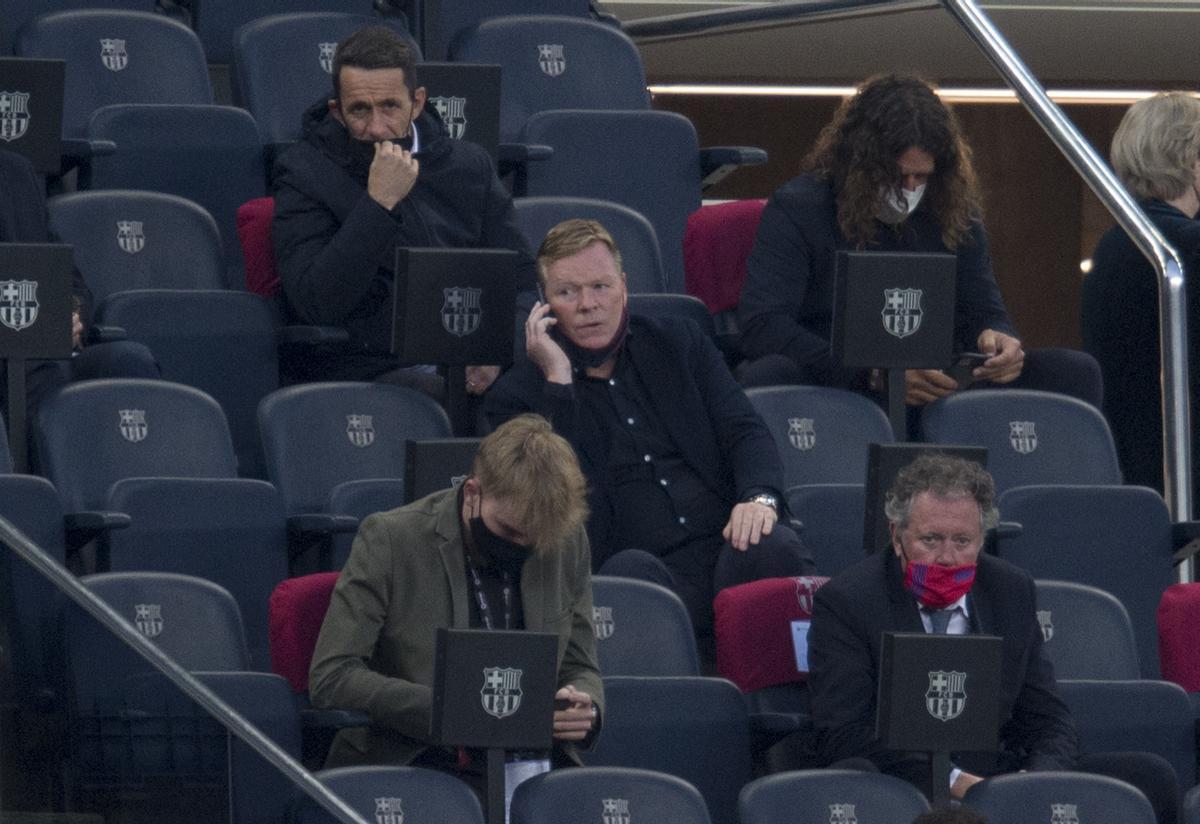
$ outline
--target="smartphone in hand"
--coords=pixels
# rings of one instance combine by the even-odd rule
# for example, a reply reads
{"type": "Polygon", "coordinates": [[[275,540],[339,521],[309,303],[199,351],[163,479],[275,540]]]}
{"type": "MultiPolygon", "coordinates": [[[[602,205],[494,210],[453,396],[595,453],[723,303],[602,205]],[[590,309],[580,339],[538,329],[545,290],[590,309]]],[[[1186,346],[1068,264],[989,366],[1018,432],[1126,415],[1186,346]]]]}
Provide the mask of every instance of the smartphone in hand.
{"type": "Polygon", "coordinates": [[[968,387],[976,380],[972,371],[987,361],[992,355],[975,352],[963,352],[958,355],[953,366],[945,371],[958,384],[959,390],[968,387]]]}

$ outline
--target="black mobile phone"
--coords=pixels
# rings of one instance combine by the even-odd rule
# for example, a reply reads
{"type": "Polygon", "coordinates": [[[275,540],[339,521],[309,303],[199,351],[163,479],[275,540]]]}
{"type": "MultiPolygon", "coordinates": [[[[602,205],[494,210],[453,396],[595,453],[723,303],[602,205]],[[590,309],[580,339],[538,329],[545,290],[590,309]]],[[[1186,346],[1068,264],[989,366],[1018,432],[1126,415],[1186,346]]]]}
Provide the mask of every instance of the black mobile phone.
{"type": "Polygon", "coordinates": [[[972,371],[987,361],[992,355],[975,352],[962,352],[956,357],[954,365],[945,372],[956,381],[960,389],[965,388],[975,381],[972,371]]]}

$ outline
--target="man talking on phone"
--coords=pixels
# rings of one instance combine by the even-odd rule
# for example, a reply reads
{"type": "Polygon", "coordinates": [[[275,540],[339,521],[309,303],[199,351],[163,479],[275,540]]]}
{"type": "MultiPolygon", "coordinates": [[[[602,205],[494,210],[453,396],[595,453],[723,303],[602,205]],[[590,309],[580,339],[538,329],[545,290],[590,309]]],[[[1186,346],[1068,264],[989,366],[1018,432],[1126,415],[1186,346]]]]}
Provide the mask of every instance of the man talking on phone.
{"type": "Polygon", "coordinates": [[[646,579],[675,590],[689,610],[703,651],[711,639],[713,597],[720,589],[760,578],[811,574],[813,561],[793,530],[779,519],[784,514],[782,467],[773,438],[733,378],[715,346],[692,320],[630,317],[619,249],[610,234],[597,221],[567,220],[549,231],[536,258],[544,299],[533,308],[524,327],[528,359],[499,379],[483,406],[493,426],[524,412],[542,413],[575,448],[589,483],[589,531],[595,568],[601,573],[646,579]]]}
{"type": "MultiPolygon", "coordinates": [[[[415,58],[405,39],[391,29],[379,26],[361,29],[338,44],[332,66],[333,97],[316,103],[303,114],[303,139],[280,156],[274,171],[275,210],[271,236],[291,322],[344,327],[350,334],[350,344],[283,366],[292,380],[378,380],[416,387],[436,396],[441,392],[441,380],[426,367],[400,369],[390,349],[393,308],[393,272],[397,247],[505,248],[518,252],[522,261],[522,288],[532,289],[535,275],[533,258],[517,225],[511,197],[498,178],[490,157],[476,144],[451,139],[418,82],[415,58]]],[[[496,366],[468,366],[466,391],[477,396],[487,390],[500,371],[496,366]]]]}

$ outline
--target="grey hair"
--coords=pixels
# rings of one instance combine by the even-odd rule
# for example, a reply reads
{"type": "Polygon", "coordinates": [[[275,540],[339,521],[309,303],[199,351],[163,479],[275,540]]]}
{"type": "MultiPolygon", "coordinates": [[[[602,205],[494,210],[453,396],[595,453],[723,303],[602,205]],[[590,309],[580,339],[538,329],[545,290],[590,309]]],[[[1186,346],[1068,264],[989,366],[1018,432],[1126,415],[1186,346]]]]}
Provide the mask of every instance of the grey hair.
{"type": "Polygon", "coordinates": [[[1200,101],[1185,92],[1162,93],[1137,102],[1126,112],[1112,140],[1110,156],[1115,171],[1132,194],[1139,199],[1156,198],[1167,201],[1180,197],[1194,184],[1194,165],[1200,157],[1200,101]]]}
{"type": "Polygon", "coordinates": [[[973,498],[979,506],[981,514],[981,529],[986,530],[997,525],[999,514],[995,506],[995,489],[992,477],[979,463],[938,452],[922,454],[898,473],[892,487],[885,496],[885,513],[889,521],[899,530],[907,527],[915,499],[921,492],[928,492],[936,497],[944,499],[973,498]]]}

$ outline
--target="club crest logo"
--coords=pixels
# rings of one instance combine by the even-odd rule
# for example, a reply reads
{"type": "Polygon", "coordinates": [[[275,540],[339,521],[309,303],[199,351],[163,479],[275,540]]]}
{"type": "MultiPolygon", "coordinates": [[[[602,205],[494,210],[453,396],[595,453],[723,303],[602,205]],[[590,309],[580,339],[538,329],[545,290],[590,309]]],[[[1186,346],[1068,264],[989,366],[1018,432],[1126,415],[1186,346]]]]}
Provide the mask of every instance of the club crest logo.
{"type": "Polygon", "coordinates": [[[1071,804],[1061,804],[1051,803],[1051,824],[1079,824],[1079,819],[1077,815],[1077,805],[1071,804]]]}
{"type": "Polygon", "coordinates": [[[806,577],[796,577],[796,595],[799,606],[803,612],[811,615],[814,603],[815,592],[819,585],[810,578],[806,577]]]}
{"type": "Polygon", "coordinates": [[[607,640],[613,636],[615,629],[612,607],[594,606],[592,612],[592,619],[594,635],[597,640],[607,640]]]}
{"type": "Polygon", "coordinates": [[[433,97],[430,101],[444,124],[450,137],[454,139],[461,139],[465,136],[467,128],[467,120],[465,114],[466,98],[460,97],[433,97]]]}
{"type": "Polygon", "coordinates": [[[0,95],[0,139],[9,142],[19,139],[27,132],[30,122],[30,116],[28,110],[28,102],[31,94],[16,91],[12,92],[2,91],[0,95]]]}
{"type": "Polygon", "coordinates": [[[476,331],[480,324],[482,315],[481,300],[482,289],[467,287],[449,287],[443,289],[444,299],[441,315],[444,329],[452,335],[463,337],[476,331]]]}
{"type": "Polygon", "coordinates": [[[15,331],[20,331],[33,325],[38,316],[39,304],[37,300],[37,282],[21,280],[23,281],[0,281],[0,323],[15,331]]]}
{"type": "Polygon", "coordinates": [[[356,447],[363,448],[371,446],[375,439],[375,431],[373,425],[373,415],[347,415],[347,427],[346,432],[350,442],[356,447]]]}
{"type": "Polygon", "coordinates": [[[1021,454],[1031,454],[1038,447],[1038,438],[1035,427],[1035,423],[1031,421],[1009,421],[1010,430],[1009,439],[1014,450],[1021,454]]]}
{"type": "Polygon", "coordinates": [[[1051,610],[1037,610],[1036,616],[1042,632],[1044,642],[1048,642],[1054,637],[1054,627],[1052,621],[1051,610]]]}
{"type": "Polygon", "coordinates": [[[115,73],[122,70],[128,65],[128,56],[124,39],[110,39],[106,38],[100,40],[101,48],[101,59],[104,66],[115,73]]]}
{"type": "Polygon", "coordinates": [[[792,446],[801,451],[811,450],[815,445],[815,438],[814,421],[810,418],[788,418],[788,439],[792,446]]]}
{"type": "Polygon", "coordinates": [[[319,63],[323,71],[328,74],[332,74],[333,62],[335,51],[337,46],[336,42],[318,42],[318,57],[319,63]]]}
{"type": "Polygon", "coordinates": [[[843,803],[842,804],[829,804],[830,816],[829,820],[830,824],[857,824],[857,819],[855,813],[855,805],[843,803]]]}
{"type": "Polygon", "coordinates": [[[376,824],[403,824],[404,816],[401,804],[403,799],[396,797],[376,797],[375,802],[375,818],[376,824]]]}
{"type": "Polygon", "coordinates": [[[148,435],[148,427],[144,410],[134,409],[119,410],[119,431],[123,438],[132,443],[138,443],[146,439],[148,435]]]}
{"type": "Polygon", "coordinates": [[[161,634],[164,624],[161,612],[161,605],[155,604],[135,604],[135,626],[139,632],[148,638],[153,638],[161,634]]]}
{"type": "Polygon", "coordinates": [[[967,696],[965,690],[966,673],[959,672],[931,671],[929,675],[929,687],[925,697],[927,710],[936,719],[945,722],[952,720],[960,715],[964,709],[967,696]]]}
{"type": "Polygon", "coordinates": [[[543,73],[551,77],[557,77],[563,74],[566,68],[563,48],[562,44],[541,44],[537,46],[538,51],[539,65],[543,73]]]}
{"type": "Polygon", "coordinates": [[[882,311],[883,324],[886,331],[896,337],[902,339],[917,332],[921,324],[922,315],[921,300],[923,291],[919,289],[894,289],[884,289],[884,307],[882,311]]]}
{"type": "Polygon", "coordinates": [[[601,799],[602,803],[602,824],[631,824],[631,818],[629,810],[629,801],[625,799],[613,798],[601,799]]]}
{"type": "Polygon", "coordinates": [[[447,486],[453,487],[458,485],[462,483],[464,480],[470,476],[467,473],[462,475],[457,475],[451,476],[449,485],[447,486]]]}
{"type": "Polygon", "coordinates": [[[141,251],[145,245],[145,238],[143,230],[143,221],[117,221],[117,241],[120,249],[129,254],[135,254],[141,251]]]}
{"type": "Polygon", "coordinates": [[[484,681],[481,691],[481,702],[485,711],[496,718],[501,719],[515,713],[520,706],[522,695],[520,684],[523,671],[519,669],[494,667],[483,669],[484,681]]]}

